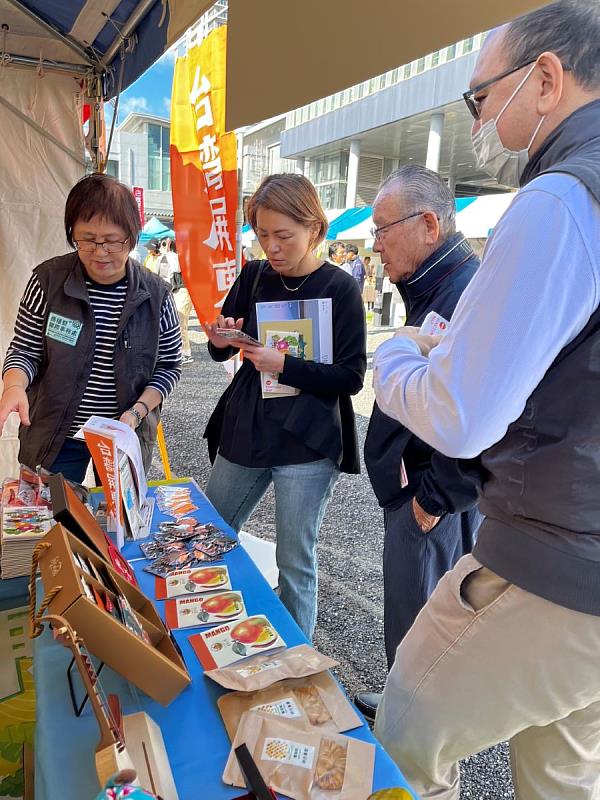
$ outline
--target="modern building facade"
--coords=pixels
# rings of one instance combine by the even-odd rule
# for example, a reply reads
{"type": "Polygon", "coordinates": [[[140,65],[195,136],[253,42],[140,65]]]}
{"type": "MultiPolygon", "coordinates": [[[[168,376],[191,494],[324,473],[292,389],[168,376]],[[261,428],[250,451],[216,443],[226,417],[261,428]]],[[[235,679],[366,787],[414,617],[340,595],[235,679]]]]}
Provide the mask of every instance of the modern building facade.
{"type": "Polygon", "coordinates": [[[470,143],[471,118],[462,99],[462,94],[467,88],[479,50],[486,36],[482,33],[435,52],[363,83],[246,130],[244,136],[244,195],[255,190],[261,176],[277,170],[302,172],[315,184],[326,209],[371,205],[379,185],[396,167],[407,163],[422,163],[439,172],[458,196],[486,194],[507,190],[476,167],[470,143]]]}
{"type": "Polygon", "coordinates": [[[144,191],[144,207],[146,220],[153,216],[172,226],[173,216],[173,208],[171,191],[169,146],[170,142],[170,119],[161,117],[138,113],[131,113],[116,129],[110,159],[107,166],[107,171],[131,187],[142,187],[144,191]]]}

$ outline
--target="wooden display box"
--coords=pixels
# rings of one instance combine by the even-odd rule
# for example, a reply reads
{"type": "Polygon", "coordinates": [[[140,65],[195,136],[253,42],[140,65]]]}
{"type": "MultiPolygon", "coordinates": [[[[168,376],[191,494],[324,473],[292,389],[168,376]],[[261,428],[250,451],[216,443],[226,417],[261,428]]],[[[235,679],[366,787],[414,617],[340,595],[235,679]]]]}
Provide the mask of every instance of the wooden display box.
{"type": "Polygon", "coordinates": [[[56,586],[62,587],[48,606],[48,612],[63,616],[82,638],[91,653],[161,704],[168,705],[191,681],[183,660],[153,604],[139,589],[128,582],[103,558],[60,524],[56,524],[43,540],[52,546],[42,552],[39,559],[39,568],[46,595],[56,586]],[[72,554],[76,553],[94,564],[101,572],[105,570],[115,588],[125,596],[150,639],[151,645],[132,632],[123,624],[86,596],[81,583],[82,579],[93,589],[109,596],[116,606],[116,593],[80,568],[72,554]]]}

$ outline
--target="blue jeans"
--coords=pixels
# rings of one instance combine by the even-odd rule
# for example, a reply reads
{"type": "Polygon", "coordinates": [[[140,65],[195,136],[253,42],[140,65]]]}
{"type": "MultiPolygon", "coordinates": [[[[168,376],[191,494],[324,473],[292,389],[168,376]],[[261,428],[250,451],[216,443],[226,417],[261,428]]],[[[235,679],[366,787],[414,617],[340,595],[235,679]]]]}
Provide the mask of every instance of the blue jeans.
{"type": "Polygon", "coordinates": [[[316,543],[326,507],[339,474],[339,468],[329,459],[306,463],[268,468],[249,468],[232,463],[217,454],[205,493],[226,522],[238,533],[273,481],[276,505],[276,558],[279,571],[279,588],[280,598],[308,639],[312,639],[317,613],[317,564],[316,543]]]}
{"type": "Polygon", "coordinates": [[[53,473],[62,473],[66,479],[79,483],[83,482],[91,457],[85,441],[67,438],[53,464],[49,467],[49,471],[53,473]]]}

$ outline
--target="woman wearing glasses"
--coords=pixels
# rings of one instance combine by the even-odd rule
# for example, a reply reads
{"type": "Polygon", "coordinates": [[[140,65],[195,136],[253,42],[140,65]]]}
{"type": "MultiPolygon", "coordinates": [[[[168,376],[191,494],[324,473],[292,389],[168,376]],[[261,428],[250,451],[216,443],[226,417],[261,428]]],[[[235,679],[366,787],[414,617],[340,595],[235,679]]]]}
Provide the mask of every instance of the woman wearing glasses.
{"type": "MultiPolygon", "coordinates": [[[[366,366],[366,342],[364,312],[359,286],[351,276],[314,253],[325,237],[328,224],[314,187],[304,176],[287,174],[267,177],[248,203],[247,215],[268,261],[249,261],[229,293],[216,323],[203,326],[209,339],[209,352],[215,361],[225,361],[241,347],[244,352],[243,365],[220,400],[205,433],[214,463],[205,493],[223,517],[238,532],[273,482],[276,506],[277,559],[281,599],[309,640],[315,626],[317,585],[316,544],[325,509],[339,472],[359,473],[359,460],[351,395],[361,390],[366,366]],[[257,338],[257,303],[304,301],[331,298],[333,353],[332,363],[322,363],[273,347],[254,346],[219,336],[217,328],[240,329],[257,338]],[[280,383],[298,390],[294,396],[263,398],[260,373],[277,374],[280,383]]],[[[286,325],[282,320],[268,325],[274,332],[286,325]]],[[[307,318],[316,313],[305,307],[307,318]]]]}
{"type": "Polygon", "coordinates": [[[136,200],[128,188],[110,176],[95,173],[80,180],[68,194],[64,220],[67,241],[76,251],[46,261],[34,269],[20,303],[12,341],[3,368],[3,393],[0,402],[0,433],[10,411],[18,412],[21,421],[19,461],[33,468],[39,465],[81,483],[90,461],[85,443],[72,437],[93,414],[122,420],[135,430],[140,440],[145,467],[149,466],[162,402],[176,386],[181,373],[181,339],[178,316],[169,285],[129,258],[141,228],[136,200]]]}

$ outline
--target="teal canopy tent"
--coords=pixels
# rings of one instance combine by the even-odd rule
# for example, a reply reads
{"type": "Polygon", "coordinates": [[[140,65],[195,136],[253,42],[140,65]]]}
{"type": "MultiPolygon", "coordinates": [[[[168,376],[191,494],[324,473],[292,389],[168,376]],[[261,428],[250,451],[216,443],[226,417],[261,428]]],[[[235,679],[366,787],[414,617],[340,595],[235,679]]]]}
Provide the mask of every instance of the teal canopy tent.
{"type": "Polygon", "coordinates": [[[157,218],[152,216],[145,225],[139,237],[139,243],[144,245],[153,239],[162,239],[166,238],[175,239],[175,234],[173,230],[168,227],[157,218]]]}

